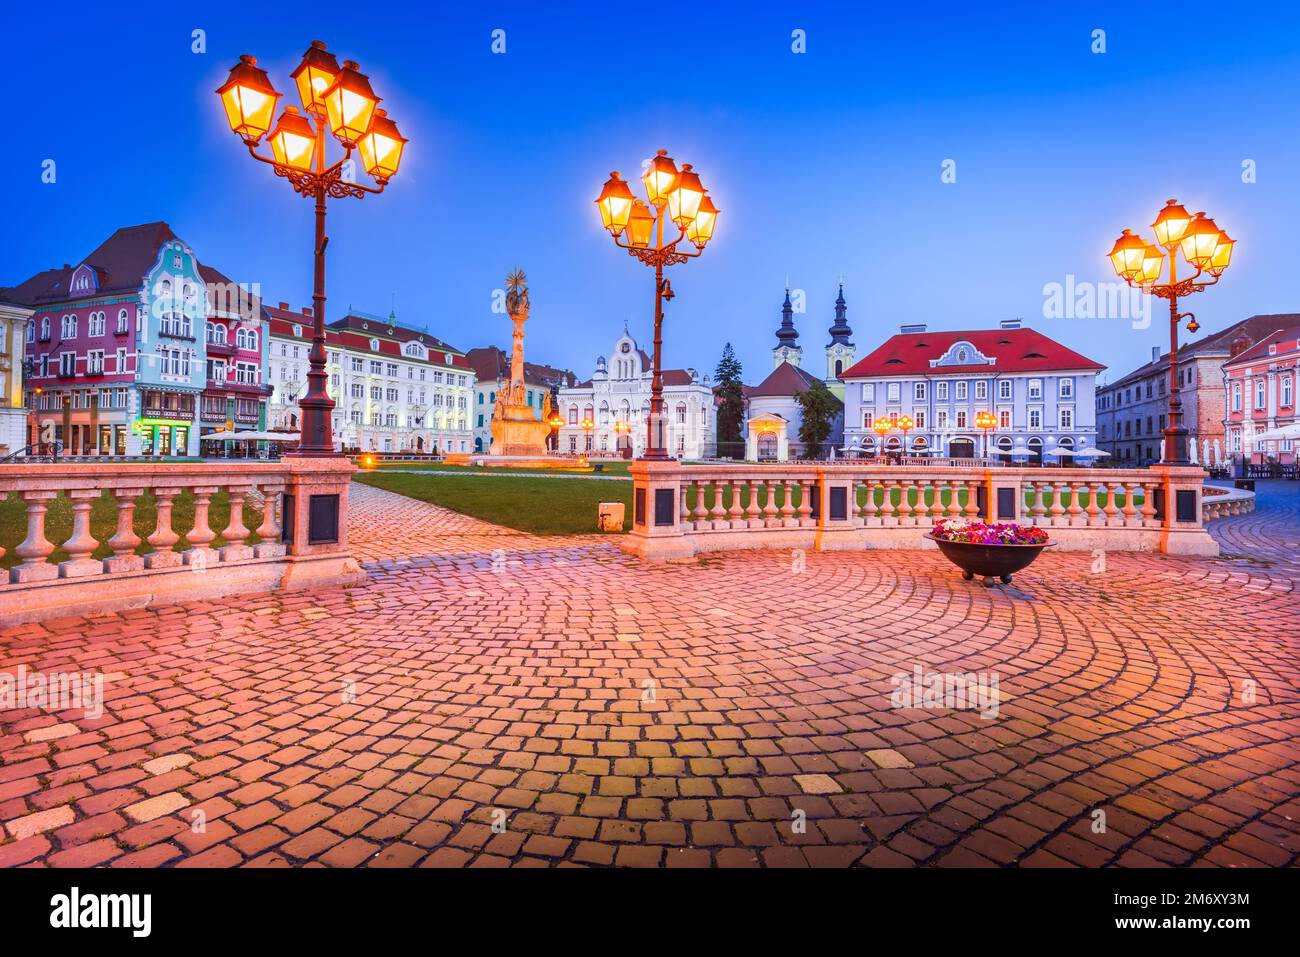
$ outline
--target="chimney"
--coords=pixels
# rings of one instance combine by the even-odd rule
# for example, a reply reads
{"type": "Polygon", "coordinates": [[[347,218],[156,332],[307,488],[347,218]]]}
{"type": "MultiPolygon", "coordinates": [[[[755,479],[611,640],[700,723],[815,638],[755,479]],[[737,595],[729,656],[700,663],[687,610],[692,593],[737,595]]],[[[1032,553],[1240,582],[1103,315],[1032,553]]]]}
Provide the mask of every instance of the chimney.
{"type": "Polygon", "coordinates": [[[313,316],[313,311],[312,307],[303,307],[302,311],[302,315],[309,317],[313,316]]]}
{"type": "Polygon", "coordinates": [[[925,323],[917,323],[915,324],[904,324],[900,326],[900,334],[911,334],[924,333],[927,327],[925,323]]]}
{"type": "Polygon", "coordinates": [[[1000,329],[1007,330],[1021,329],[1023,319],[1019,318],[1003,320],[1000,323],[1000,329]]]}
{"type": "Polygon", "coordinates": [[[1152,352],[1151,361],[1156,362],[1160,359],[1160,346],[1152,346],[1152,352]]]}

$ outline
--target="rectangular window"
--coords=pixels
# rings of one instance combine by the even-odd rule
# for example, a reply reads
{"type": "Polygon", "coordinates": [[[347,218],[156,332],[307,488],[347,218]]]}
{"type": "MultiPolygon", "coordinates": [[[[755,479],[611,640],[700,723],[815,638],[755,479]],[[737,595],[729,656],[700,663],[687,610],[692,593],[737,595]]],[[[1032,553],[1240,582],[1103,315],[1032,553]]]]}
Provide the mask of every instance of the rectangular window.
{"type": "Polygon", "coordinates": [[[887,401],[894,402],[900,401],[901,389],[900,383],[895,382],[887,384],[887,401]]]}
{"type": "Polygon", "coordinates": [[[975,398],[978,400],[986,400],[988,397],[988,382],[981,380],[975,383],[975,398]]]}
{"type": "Polygon", "coordinates": [[[949,399],[949,383],[945,381],[936,382],[936,400],[945,401],[949,399]]]}
{"type": "Polygon", "coordinates": [[[926,426],[926,415],[925,410],[916,410],[914,413],[914,418],[916,429],[924,429],[926,426]]]}
{"type": "Polygon", "coordinates": [[[967,426],[967,414],[965,410],[956,410],[956,428],[961,429],[965,429],[967,426]]]}
{"type": "Polygon", "coordinates": [[[1062,407],[1058,410],[1059,416],[1059,428],[1064,429],[1073,429],[1073,409],[1070,407],[1062,407]]]}
{"type": "Polygon", "coordinates": [[[1028,397],[1031,399],[1040,399],[1042,396],[1042,379],[1030,379],[1028,382],[1028,397]]]}
{"type": "Polygon", "coordinates": [[[863,383],[862,388],[862,401],[865,403],[875,403],[875,383],[863,383]]]}
{"type": "Polygon", "coordinates": [[[1012,414],[1010,409],[999,409],[999,428],[1007,429],[1012,427],[1012,414]]]}
{"type": "Polygon", "coordinates": [[[1042,410],[1038,408],[1028,410],[1028,427],[1032,430],[1039,430],[1042,426],[1042,410]]]}
{"type": "MultiPolygon", "coordinates": [[[[1062,398],[1069,398],[1073,397],[1073,379],[1066,377],[1062,377],[1059,381],[1059,396],[1062,398]]],[[[1150,394],[1150,388],[1148,385],[1148,397],[1150,394]]]]}
{"type": "Polygon", "coordinates": [[[968,383],[964,380],[960,380],[955,383],[955,399],[959,401],[968,399],[968,383]]]}
{"type": "Polygon", "coordinates": [[[914,385],[914,401],[921,402],[926,400],[926,382],[916,382],[914,385]]]}

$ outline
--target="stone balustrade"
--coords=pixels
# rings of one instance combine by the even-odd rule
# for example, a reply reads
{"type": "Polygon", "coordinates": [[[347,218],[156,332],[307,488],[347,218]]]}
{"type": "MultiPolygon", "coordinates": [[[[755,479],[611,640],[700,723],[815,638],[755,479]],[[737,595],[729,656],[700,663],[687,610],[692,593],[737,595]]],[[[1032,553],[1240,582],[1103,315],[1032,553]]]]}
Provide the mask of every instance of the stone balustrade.
{"type": "Polygon", "coordinates": [[[0,573],[0,626],[58,616],[104,612],[187,600],[357,582],[365,576],[346,548],[347,495],[353,466],[344,458],[293,458],[274,463],[142,462],[0,464],[0,497],[21,500],[27,534],[12,550],[18,562],[0,573]],[[61,496],[71,514],[71,531],[61,543],[49,540],[46,521],[51,506],[61,496]],[[107,493],[115,513],[111,534],[96,530],[91,514],[107,493]],[[228,518],[220,530],[211,528],[211,503],[220,492],[228,502],[228,518]],[[144,501],[154,510],[149,530],[138,529],[137,510],[144,501]],[[194,516],[177,528],[173,511],[180,499],[194,516]],[[261,515],[255,529],[247,527],[253,510],[261,515]],[[51,560],[61,546],[60,561],[51,560]]]}
{"type": "Polygon", "coordinates": [[[637,462],[631,468],[634,481],[633,529],[624,542],[627,550],[652,558],[684,558],[700,552],[754,548],[813,548],[818,550],[935,547],[924,536],[940,518],[1015,522],[1043,526],[1062,550],[1105,548],[1205,555],[1217,553],[1217,546],[1203,528],[1201,493],[1205,472],[1198,468],[1101,469],[1029,468],[1000,465],[946,467],[842,463],[716,466],[637,462]]]}
{"type": "Polygon", "coordinates": [[[1204,496],[1202,500],[1203,519],[1207,522],[1221,518],[1254,512],[1256,506],[1255,493],[1245,489],[1227,488],[1207,485],[1204,490],[1204,496]]]}

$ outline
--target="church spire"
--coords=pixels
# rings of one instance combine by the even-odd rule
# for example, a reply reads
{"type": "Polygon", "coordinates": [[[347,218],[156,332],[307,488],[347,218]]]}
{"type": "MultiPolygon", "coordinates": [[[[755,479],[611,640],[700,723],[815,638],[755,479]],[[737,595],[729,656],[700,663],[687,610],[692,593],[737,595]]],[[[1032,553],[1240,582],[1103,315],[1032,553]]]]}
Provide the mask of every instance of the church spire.
{"type": "Polygon", "coordinates": [[[798,343],[798,334],[793,322],[793,308],[788,280],[787,280],[783,305],[781,323],[776,333],[777,343],[773,350],[774,368],[785,362],[799,367],[802,350],[798,343]]]}
{"type": "Polygon", "coordinates": [[[828,345],[840,344],[845,345],[852,345],[851,341],[852,331],[848,324],[846,316],[847,305],[844,297],[843,278],[841,275],[838,294],[835,302],[835,318],[833,324],[828,330],[831,336],[831,341],[828,345]]]}

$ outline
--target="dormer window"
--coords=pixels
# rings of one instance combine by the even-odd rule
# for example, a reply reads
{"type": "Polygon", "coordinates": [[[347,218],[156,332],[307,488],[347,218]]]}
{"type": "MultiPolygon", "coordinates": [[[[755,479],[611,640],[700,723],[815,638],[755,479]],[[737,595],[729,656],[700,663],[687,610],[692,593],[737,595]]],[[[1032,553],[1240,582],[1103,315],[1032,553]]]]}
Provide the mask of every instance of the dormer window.
{"type": "Polygon", "coordinates": [[[376,338],[371,338],[369,341],[369,347],[371,351],[379,351],[379,340],[376,338]]]}
{"type": "Polygon", "coordinates": [[[294,324],[292,328],[292,332],[294,337],[298,338],[302,337],[303,333],[301,324],[294,324]]]}

